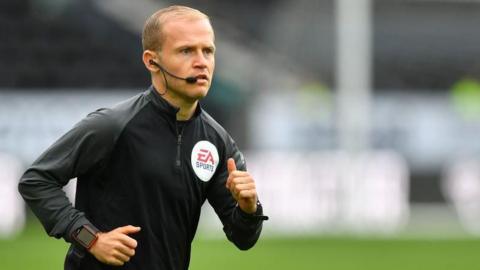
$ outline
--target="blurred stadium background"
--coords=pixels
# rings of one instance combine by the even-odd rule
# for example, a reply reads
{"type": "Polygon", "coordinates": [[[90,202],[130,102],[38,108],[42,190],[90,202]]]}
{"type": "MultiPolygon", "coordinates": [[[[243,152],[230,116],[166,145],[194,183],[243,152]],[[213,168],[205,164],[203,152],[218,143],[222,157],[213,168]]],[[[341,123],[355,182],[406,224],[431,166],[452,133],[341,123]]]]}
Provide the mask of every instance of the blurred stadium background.
{"type": "MultiPolygon", "coordinates": [[[[480,45],[480,0],[254,0],[234,1],[208,0],[173,1],[153,0],[1,0],[0,9],[0,269],[60,269],[67,246],[62,240],[49,239],[17,194],[16,185],[22,172],[41,152],[90,111],[113,104],[145,89],[151,83],[141,61],[141,29],[146,18],[157,9],[174,3],[196,7],[210,15],[215,29],[218,49],[216,76],[204,106],[232,135],[245,153],[249,167],[255,178],[270,221],[266,222],[262,239],[252,251],[243,254],[225,241],[219,221],[206,204],[192,254],[192,269],[403,269],[478,269],[480,262],[475,253],[480,246],[480,104],[480,45]]],[[[75,180],[65,190],[72,197],[75,180]]]]}

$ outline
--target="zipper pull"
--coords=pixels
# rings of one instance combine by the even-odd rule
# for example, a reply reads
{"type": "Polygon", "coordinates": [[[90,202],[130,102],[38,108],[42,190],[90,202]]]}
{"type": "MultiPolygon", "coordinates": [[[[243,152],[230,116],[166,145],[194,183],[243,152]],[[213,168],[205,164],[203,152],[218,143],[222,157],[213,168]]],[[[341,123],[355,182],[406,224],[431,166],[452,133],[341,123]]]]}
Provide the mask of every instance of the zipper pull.
{"type": "Polygon", "coordinates": [[[178,134],[177,141],[177,145],[181,145],[182,138],[182,134],[180,134],[182,133],[178,134]]]}
{"type": "Polygon", "coordinates": [[[179,167],[181,166],[181,148],[182,138],[182,134],[180,134],[182,133],[178,134],[177,141],[177,153],[176,162],[176,166],[179,167]]]}

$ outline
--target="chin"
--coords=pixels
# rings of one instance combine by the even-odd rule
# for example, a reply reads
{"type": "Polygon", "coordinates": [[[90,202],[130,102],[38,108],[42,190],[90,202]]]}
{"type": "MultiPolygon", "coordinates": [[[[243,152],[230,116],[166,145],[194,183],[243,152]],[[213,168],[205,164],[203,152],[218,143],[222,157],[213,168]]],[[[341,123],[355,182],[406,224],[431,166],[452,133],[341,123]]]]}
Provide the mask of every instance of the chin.
{"type": "Polygon", "coordinates": [[[196,89],[196,90],[191,92],[189,96],[193,99],[198,100],[202,99],[207,96],[208,92],[208,89],[203,89],[204,88],[200,89],[196,89]]]}

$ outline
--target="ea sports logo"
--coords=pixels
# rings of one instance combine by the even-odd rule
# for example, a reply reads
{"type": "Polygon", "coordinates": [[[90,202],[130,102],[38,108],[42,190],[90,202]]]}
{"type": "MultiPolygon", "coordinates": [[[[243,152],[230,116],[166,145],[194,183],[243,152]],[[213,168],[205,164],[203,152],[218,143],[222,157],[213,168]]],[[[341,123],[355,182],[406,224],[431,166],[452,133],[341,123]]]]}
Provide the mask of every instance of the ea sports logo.
{"type": "Polygon", "coordinates": [[[209,181],[214,174],[216,170],[217,166],[219,162],[219,158],[217,148],[213,144],[208,141],[198,141],[193,148],[191,156],[191,161],[192,167],[195,173],[199,179],[205,182],[209,181]]]}
{"type": "Polygon", "coordinates": [[[198,162],[207,163],[211,163],[211,165],[214,165],[214,161],[212,153],[208,150],[206,149],[200,149],[198,154],[197,155],[197,160],[198,162]]]}

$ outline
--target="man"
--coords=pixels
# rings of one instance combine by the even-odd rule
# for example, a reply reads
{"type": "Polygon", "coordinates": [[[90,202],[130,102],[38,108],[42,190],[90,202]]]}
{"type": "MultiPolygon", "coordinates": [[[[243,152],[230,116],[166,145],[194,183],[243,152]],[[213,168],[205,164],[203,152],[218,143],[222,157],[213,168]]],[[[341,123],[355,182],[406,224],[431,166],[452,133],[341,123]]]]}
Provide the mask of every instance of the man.
{"type": "Polygon", "coordinates": [[[151,74],[152,82],[150,89],[110,109],[101,109],[90,114],[40,156],[24,174],[18,187],[23,197],[43,224],[48,234],[72,243],[65,262],[65,269],[110,269],[111,265],[131,269],[188,269],[191,245],[198,223],[202,204],[207,199],[222,221],[227,238],[242,250],[251,248],[259,237],[264,217],[258,200],[254,180],[246,170],[243,156],[227,132],[202,109],[198,101],[208,93],[214,70],[214,33],[208,17],[197,10],[180,6],[174,6],[157,11],[147,20],[143,32],[143,62],[151,74]],[[61,189],[69,180],[78,177],[75,209],[68,201],[61,189]]]}

